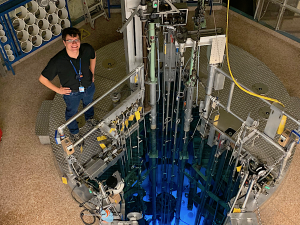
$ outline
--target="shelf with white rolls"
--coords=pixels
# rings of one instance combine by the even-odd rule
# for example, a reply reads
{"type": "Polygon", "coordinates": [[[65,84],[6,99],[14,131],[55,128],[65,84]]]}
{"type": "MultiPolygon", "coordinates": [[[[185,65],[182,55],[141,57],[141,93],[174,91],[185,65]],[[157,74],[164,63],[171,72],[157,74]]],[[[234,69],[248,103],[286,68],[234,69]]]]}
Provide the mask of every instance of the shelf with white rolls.
{"type": "Polygon", "coordinates": [[[15,75],[12,65],[17,61],[50,42],[60,36],[63,29],[71,26],[70,18],[67,4],[67,0],[49,1],[49,4],[45,7],[40,6],[37,1],[32,0],[30,1],[27,0],[15,5],[3,12],[0,11],[0,50],[6,66],[8,70],[12,70],[15,75]]]}

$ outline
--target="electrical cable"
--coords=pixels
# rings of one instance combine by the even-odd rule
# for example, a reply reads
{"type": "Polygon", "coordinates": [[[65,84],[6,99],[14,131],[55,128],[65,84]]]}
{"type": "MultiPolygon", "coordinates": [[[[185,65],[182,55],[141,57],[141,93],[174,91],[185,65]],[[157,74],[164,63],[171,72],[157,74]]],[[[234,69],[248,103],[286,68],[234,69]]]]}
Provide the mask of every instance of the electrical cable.
{"type": "Polygon", "coordinates": [[[95,223],[96,221],[96,216],[93,215],[93,214],[89,209],[85,208],[85,209],[81,211],[80,216],[80,217],[82,221],[85,225],[91,225],[95,223]],[[93,216],[93,222],[89,223],[85,222],[83,218],[84,214],[85,216],[84,212],[87,211],[93,216]]]}
{"type": "Polygon", "coordinates": [[[81,202],[78,201],[73,194],[73,193],[75,189],[76,188],[79,186],[75,185],[71,192],[71,195],[74,200],[79,204],[79,207],[84,207],[84,210],[83,209],[80,213],[80,217],[82,221],[85,225],[91,225],[95,223],[96,221],[96,217],[98,218],[97,216],[93,215],[94,220],[93,221],[92,223],[88,223],[84,221],[83,217],[84,215],[84,211],[89,211],[92,215],[93,214],[90,209],[88,209],[85,205],[85,203],[89,202],[89,200],[81,203],[81,202]]]}
{"type": "Polygon", "coordinates": [[[275,102],[280,104],[284,107],[283,103],[282,103],[276,99],[260,95],[254,93],[245,89],[239,85],[233,76],[231,69],[229,60],[228,47],[228,35],[229,17],[229,10],[230,0],[228,0],[227,7],[226,31],[226,53],[228,68],[230,74],[232,79],[237,86],[243,91],[249,94],[250,95],[263,99],[268,100],[272,102],[275,102]]]}

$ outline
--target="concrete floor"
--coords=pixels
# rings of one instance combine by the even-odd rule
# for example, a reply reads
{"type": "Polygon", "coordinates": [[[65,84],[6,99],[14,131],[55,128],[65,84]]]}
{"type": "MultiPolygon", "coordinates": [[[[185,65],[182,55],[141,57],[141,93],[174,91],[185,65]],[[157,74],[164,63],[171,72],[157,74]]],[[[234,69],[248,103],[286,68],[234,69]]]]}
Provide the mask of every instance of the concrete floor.
{"type": "MultiPolygon", "coordinates": [[[[62,183],[55,166],[51,147],[47,145],[41,145],[35,133],[35,120],[42,101],[53,99],[54,93],[38,82],[38,77],[50,58],[63,48],[61,41],[59,40],[14,66],[17,75],[13,76],[10,71],[6,77],[0,77],[0,126],[3,132],[3,139],[0,145],[0,224],[7,225],[25,224],[34,225],[49,224],[54,225],[68,224],[77,225],[82,224],[79,215],[81,209],[71,197],[69,188],[62,183]]],[[[300,44],[292,41],[281,35],[249,20],[231,11],[230,16],[229,42],[244,49],[265,63],[278,77],[282,82],[291,96],[300,97],[299,85],[300,81],[298,80],[300,68],[299,60],[300,54],[300,44]]],[[[297,148],[291,166],[280,187],[272,198],[260,208],[263,225],[282,225],[299,224],[300,194],[298,190],[300,183],[298,176],[300,164],[300,152],[297,148]]],[[[112,18],[108,23],[104,18],[97,19],[94,31],[87,24],[82,27],[92,34],[83,41],[90,43],[96,49],[122,38],[121,34],[117,33],[116,29],[122,25],[120,14],[112,14],[112,18]]],[[[226,16],[225,9],[215,12],[217,27],[225,27],[226,16]]],[[[213,27],[213,17],[209,15],[207,23],[209,28],[213,27]]],[[[58,85],[58,80],[53,81],[58,85]]]]}

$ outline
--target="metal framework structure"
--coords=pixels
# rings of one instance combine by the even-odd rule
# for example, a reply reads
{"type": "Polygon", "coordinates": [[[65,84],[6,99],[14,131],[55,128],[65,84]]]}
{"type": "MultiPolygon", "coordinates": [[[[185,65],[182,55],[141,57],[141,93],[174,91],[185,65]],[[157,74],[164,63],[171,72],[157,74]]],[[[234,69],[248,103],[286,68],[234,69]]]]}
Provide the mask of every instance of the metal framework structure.
{"type": "MultiPolygon", "coordinates": [[[[289,96],[269,91],[286,104],[285,110],[280,105],[252,97],[236,88],[236,84],[260,94],[269,93],[263,82],[271,72],[267,70],[261,70],[258,74],[251,71],[252,79],[260,79],[262,83],[256,83],[249,88],[249,78],[238,77],[239,81],[235,83],[229,74],[227,66],[223,65],[226,37],[216,30],[210,31],[205,29],[205,12],[204,1],[199,1],[194,20],[196,31],[189,31],[185,28],[188,11],[186,5],[169,2],[151,1],[152,8],[144,1],[125,1],[123,7],[124,24],[120,31],[124,33],[124,44],[128,74],[107,90],[107,85],[103,84],[104,89],[101,96],[65,123],[56,128],[56,144],[52,138],[54,151],[64,182],[69,184],[77,198],[86,208],[81,215],[83,220],[90,215],[101,224],[103,220],[109,224],[190,224],[234,224],[238,220],[246,224],[260,224],[254,213],[265,200],[267,193],[272,193],[278,186],[288,166],[299,139],[299,121],[293,117],[299,114],[289,96]],[[86,125],[80,130],[85,132],[82,138],[75,142],[68,137],[67,125],[81,116],[89,107],[95,107],[99,123],[95,126],[86,125]],[[259,111],[253,113],[253,107],[257,107],[259,111]]],[[[245,57],[250,65],[260,65],[258,61],[243,51],[239,57],[245,57]]],[[[232,50],[232,54],[238,54],[234,46],[229,46],[232,50]]],[[[241,67],[241,71],[251,68],[241,67]]],[[[50,118],[50,130],[51,122],[56,118],[50,118]]],[[[106,77],[105,80],[114,79],[106,77]]]]}

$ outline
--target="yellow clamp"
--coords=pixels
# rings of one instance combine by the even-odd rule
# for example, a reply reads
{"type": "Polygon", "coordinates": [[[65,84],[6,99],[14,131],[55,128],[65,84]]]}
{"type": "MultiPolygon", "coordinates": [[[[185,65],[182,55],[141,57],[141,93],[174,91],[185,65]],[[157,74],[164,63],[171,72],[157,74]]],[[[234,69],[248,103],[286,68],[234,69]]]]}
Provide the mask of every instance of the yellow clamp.
{"type": "Polygon", "coordinates": [[[65,184],[67,184],[67,178],[66,177],[62,177],[62,182],[65,184]]]}
{"type": "Polygon", "coordinates": [[[99,144],[102,149],[105,149],[106,147],[106,145],[102,143],[100,144],[99,144]]]}
{"type": "Polygon", "coordinates": [[[140,113],[141,112],[137,111],[135,113],[136,120],[139,121],[140,119],[140,113]]]}
{"type": "Polygon", "coordinates": [[[107,139],[107,137],[105,136],[99,136],[101,137],[97,137],[97,141],[102,141],[107,139]]]}
{"type": "Polygon", "coordinates": [[[134,117],[134,115],[130,115],[128,119],[129,121],[133,121],[134,117]]]}
{"type": "Polygon", "coordinates": [[[233,213],[241,213],[241,209],[239,208],[234,208],[233,211],[233,213]]]}

